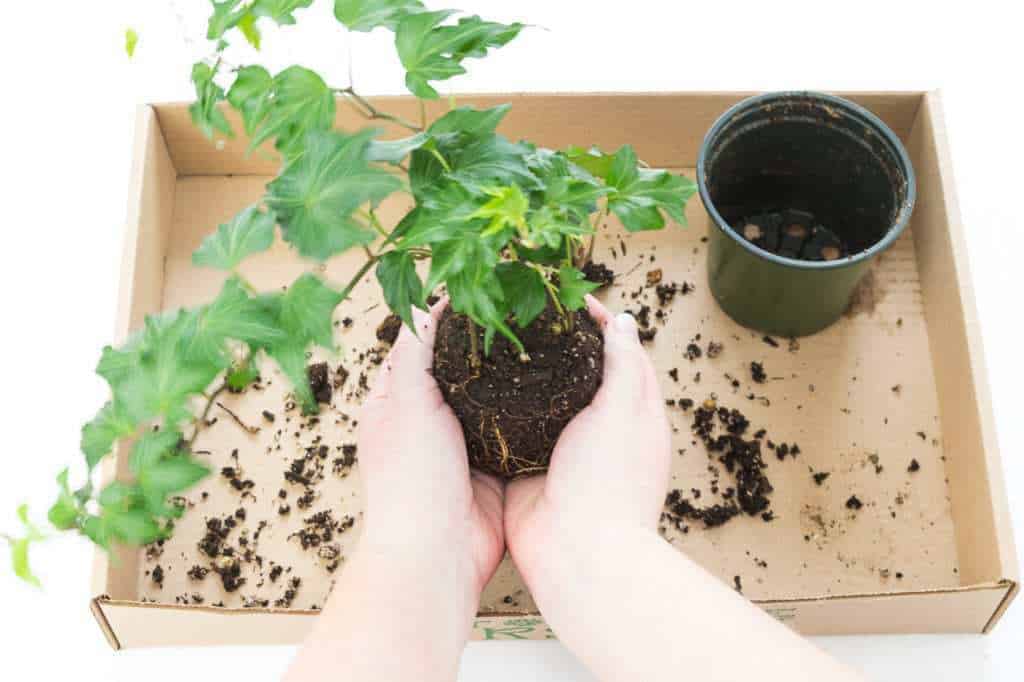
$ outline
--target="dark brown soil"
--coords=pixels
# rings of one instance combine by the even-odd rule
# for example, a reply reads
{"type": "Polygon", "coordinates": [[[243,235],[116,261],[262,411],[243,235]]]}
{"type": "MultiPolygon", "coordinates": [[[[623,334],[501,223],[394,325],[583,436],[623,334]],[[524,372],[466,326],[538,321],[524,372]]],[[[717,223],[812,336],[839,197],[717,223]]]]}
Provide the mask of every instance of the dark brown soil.
{"type": "Polygon", "coordinates": [[[330,371],[326,362],[308,365],[307,372],[311,390],[316,401],[323,404],[330,404],[333,393],[333,387],[330,378],[330,371]]]}
{"type": "Polygon", "coordinates": [[[573,332],[564,331],[561,319],[552,309],[545,310],[528,328],[516,331],[526,350],[525,357],[506,339],[499,335],[495,338],[490,355],[483,354],[483,331],[477,327],[476,354],[471,345],[469,319],[448,309],[441,316],[435,347],[433,372],[449,405],[453,408],[462,425],[471,466],[507,478],[542,472],[547,468],[553,448],[562,430],[575,415],[590,403],[600,386],[603,374],[603,337],[597,323],[584,311],[574,313],[573,332]]]}
{"type": "Polygon", "coordinates": [[[376,330],[376,338],[381,342],[389,346],[394,344],[401,330],[402,322],[400,318],[396,315],[390,313],[381,323],[376,330]]]}
{"type": "Polygon", "coordinates": [[[609,287],[614,283],[615,277],[615,272],[605,264],[601,263],[597,263],[591,260],[583,267],[582,271],[588,281],[595,283],[599,285],[599,290],[609,287]]]}

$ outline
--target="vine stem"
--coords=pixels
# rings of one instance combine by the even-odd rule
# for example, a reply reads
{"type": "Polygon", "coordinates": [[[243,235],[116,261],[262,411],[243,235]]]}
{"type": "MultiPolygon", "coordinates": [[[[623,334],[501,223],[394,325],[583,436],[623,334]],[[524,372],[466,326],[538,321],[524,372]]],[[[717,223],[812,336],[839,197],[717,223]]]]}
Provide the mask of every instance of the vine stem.
{"type": "Polygon", "coordinates": [[[228,387],[226,378],[208,397],[207,402],[201,414],[195,423],[195,427],[193,432],[187,443],[190,452],[195,441],[206,422],[210,412],[217,399],[228,387]]]}
{"type": "Polygon", "coordinates": [[[590,238],[585,257],[579,264],[580,267],[584,266],[592,260],[601,221],[603,221],[608,215],[608,210],[606,207],[604,210],[598,213],[598,216],[593,225],[593,233],[590,238]]]}
{"type": "Polygon", "coordinates": [[[360,95],[350,86],[345,88],[334,88],[335,92],[346,96],[363,109],[362,114],[371,119],[386,120],[394,123],[414,132],[422,132],[423,128],[401,117],[379,110],[371,103],[360,95]]]}

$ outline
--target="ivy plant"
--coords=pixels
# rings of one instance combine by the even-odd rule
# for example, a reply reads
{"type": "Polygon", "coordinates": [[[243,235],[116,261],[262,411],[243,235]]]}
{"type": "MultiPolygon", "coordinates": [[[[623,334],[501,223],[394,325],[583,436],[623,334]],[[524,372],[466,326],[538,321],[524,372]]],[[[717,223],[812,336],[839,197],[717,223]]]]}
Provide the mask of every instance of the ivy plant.
{"type": "MultiPolygon", "coordinates": [[[[314,0],[212,0],[207,32],[212,53],[191,68],[196,98],[189,110],[194,123],[209,138],[247,136],[251,149],[273,145],[282,165],[262,199],[213,231],[193,254],[194,265],[227,272],[221,293],[206,305],[152,315],[122,346],[103,349],[96,371],[109,385],[111,398],[82,429],[81,448],[87,473],[81,487],[70,486],[68,469],[57,476],[58,496],[47,516],[55,530],[79,532],[104,549],[115,543],[143,544],[167,537],[183,510],[179,496],[210,473],[191,450],[214,402],[224,389],[240,390],[257,380],[263,363],[274,362],[290,381],[296,400],[308,414],[317,410],[306,375],[307,353],[312,347],[334,348],[332,313],[364,276],[374,271],[389,309],[411,326],[413,307],[425,309],[428,295],[445,286],[452,308],[483,329],[486,354],[498,333],[522,350],[515,330],[529,325],[549,304],[563,315],[568,327],[594,285],[586,280],[581,269],[591,255],[597,227],[612,213],[629,231],[658,230],[670,220],[684,224],[684,206],[695,190],[691,180],[643,165],[629,145],[614,151],[580,147],[555,150],[505,138],[498,130],[509,106],[481,110],[462,105],[429,122],[424,102],[438,99],[440,83],[466,72],[466,63],[512,41],[525,29],[522,23],[503,24],[449,10],[429,10],[418,0],[334,0],[334,17],[350,31],[391,33],[409,92],[421,101],[419,121],[411,121],[379,109],[349,86],[333,86],[316,72],[296,64],[275,74],[259,64],[228,67],[224,54],[238,38],[259,49],[262,24],[295,25],[314,0]],[[355,248],[367,257],[345,286],[338,288],[310,270],[284,290],[256,291],[237,270],[246,258],[268,249],[278,236],[314,266],[355,248]],[[338,106],[350,106],[370,121],[386,121],[408,133],[403,139],[381,140],[377,129],[340,130],[335,125],[338,106]],[[118,444],[128,458],[132,482],[116,481],[94,489],[92,471],[118,444]],[[396,193],[410,193],[414,206],[394,225],[385,225],[376,211],[381,201],[396,193]],[[236,111],[242,128],[235,131],[225,111],[236,111]],[[426,260],[424,280],[416,266],[426,260]]],[[[8,537],[15,573],[30,582],[29,547],[45,537],[21,506],[22,534],[8,537]]],[[[126,38],[130,56],[139,36],[132,30],[126,38]]]]}

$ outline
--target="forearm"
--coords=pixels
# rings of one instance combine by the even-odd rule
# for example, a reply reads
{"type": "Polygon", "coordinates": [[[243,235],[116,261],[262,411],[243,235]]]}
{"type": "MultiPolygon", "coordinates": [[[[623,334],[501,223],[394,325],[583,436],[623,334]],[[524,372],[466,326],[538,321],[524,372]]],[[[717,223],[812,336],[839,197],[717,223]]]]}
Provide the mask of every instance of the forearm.
{"type": "Polygon", "coordinates": [[[415,548],[379,544],[367,537],[347,564],[310,636],[299,653],[286,679],[292,682],[331,680],[350,682],[367,682],[403,680],[438,682],[455,680],[460,656],[469,635],[478,599],[471,586],[475,583],[470,568],[449,553],[423,552],[415,548]]]}
{"type": "Polygon", "coordinates": [[[680,675],[709,682],[756,679],[766,682],[799,679],[840,681],[860,679],[735,593],[652,532],[608,530],[596,546],[591,541],[571,541],[546,563],[542,581],[528,581],[538,604],[557,636],[604,682],[678,680],[680,675]]]}

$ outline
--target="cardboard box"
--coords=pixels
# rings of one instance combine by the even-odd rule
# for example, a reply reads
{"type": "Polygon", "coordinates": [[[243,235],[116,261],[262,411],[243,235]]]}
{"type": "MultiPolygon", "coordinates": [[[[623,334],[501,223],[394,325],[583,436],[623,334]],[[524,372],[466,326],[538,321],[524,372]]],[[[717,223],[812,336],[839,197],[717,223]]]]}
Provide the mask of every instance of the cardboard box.
{"type": "MultiPolygon", "coordinates": [[[[799,442],[802,455],[769,463],[775,521],[744,516],[716,529],[665,530],[666,538],[730,584],[740,575],[747,596],[781,620],[805,634],[944,632],[988,632],[1017,592],[1017,569],[975,307],[937,92],[847,94],[877,114],[906,142],[917,172],[919,199],[910,230],[876,265],[847,317],[823,333],[777,348],[725,318],[707,293],[703,241],[709,223],[698,197],[688,206],[689,228],[626,236],[612,223],[596,254],[621,275],[604,300],[617,310],[655,303],[649,289],[633,300],[650,269],[660,268],[666,281],[691,282],[696,291],[677,298],[651,347],[666,398],[718,396],[720,404],[739,407],[776,442],[799,442]],[[697,335],[726,345],[720,358],[688,361],[682,351],[697,335]],[[771,380],[763,386],[748,383],[750,360],[763,362],[771,380]],[[859,512],[847,509],[845,502],[852,493],[866,504],[859,512]],[[813,483],[811,472],[830,472],[822,486],[813,483]],[[919,460],[921,471],[907,472],[910,459],[919,460]]],[[[247,436],[225,415],[196,442],[216,469],[231,463],[231,451],[254,484],[254,499],[244,500],[217,475],[187,496],[193,504],[160,556],[127,548],[96,557],[93,612],[114,648],[165,645],[295,643],[308,631],[333,579],[321,559],[290,538],[310,513],[323,507],[354,518],[355,527],[338,538],[343,556],[352,552],[362,523],[358,469],[344,479],[327,471],[315,503],[305,512],[294,507],[298,489],[288,489],[291,515],[277,514],[283,470],[317,434],[333,448],[354,441],[352,419],[358,400],[357,376],[364,372],[372,382],[374,329],[385,313],[376,283],[368,280],[338,310],[336,318],[355,317],[351,328],[339,328],[340,359],[353,373],[315,432],[278,436],[265,424],[259,435],[247,436]],[[227,515],[244,505],[250,534],[265,519],[259,543],[265,567],[247,566],[248,584],[228,595],[213,575],[198,583],[186,577],[207,517],[227,515]],[[273,608],[285,585],[260,578],[274,561],[304,580],[291,609],[273,608]],[[160,590],[149,573],[159,563],[165,572],[160,590]],[[203,604],[175,604],[176,596],[203,604]]],[[[211,299],[224,274],[191,266],[190,254],[205,235],[255,199],[278,166],[269,153],[246,154],[244,138],[218,146],[202,137],[181,103],[140,108],[116,337],[120,341],[151,312],[211,299]]],[[[745,94],[737,93],[478,96],[459,99],[483,107],[510,101],[513,107],[501,131],[551,147],[596,144],[611,150],[628,141],[649,164],[691,174],[702,137],[715,118],[745,94]]],[[[483,597],[475,635],[485,639],[552,637],[513,568],[506,560],[483,597]]],[[[689,414],[669,407],[676,434],[672,487],[708,489],[714,477],[701,446],[692,444],[689,414]]],[[[245,276],[261,288],[281,287],[309,266],[280,243],[242,265],[245,276]]],[[[265,391],[225,399],[245,418],[259,424],[262,408],[280,412],[286,384],[272,371],[265,391]]],[[[331,261],[325,276],[341,283],[356,269],[362,254],[352,253],[331,261]]],[[[415,118],[415,102],[407,98],[380,98],[380,107],[415,118]]],[[[106,478],[128,475],[124,446],[105,468],[106,478]]],[[[367,124],[347,107],[339,107],[338,126],[351,130],[367,124]]],[[[391,219],[408,205],[398,198],[382,209],[391,219]]]]}

